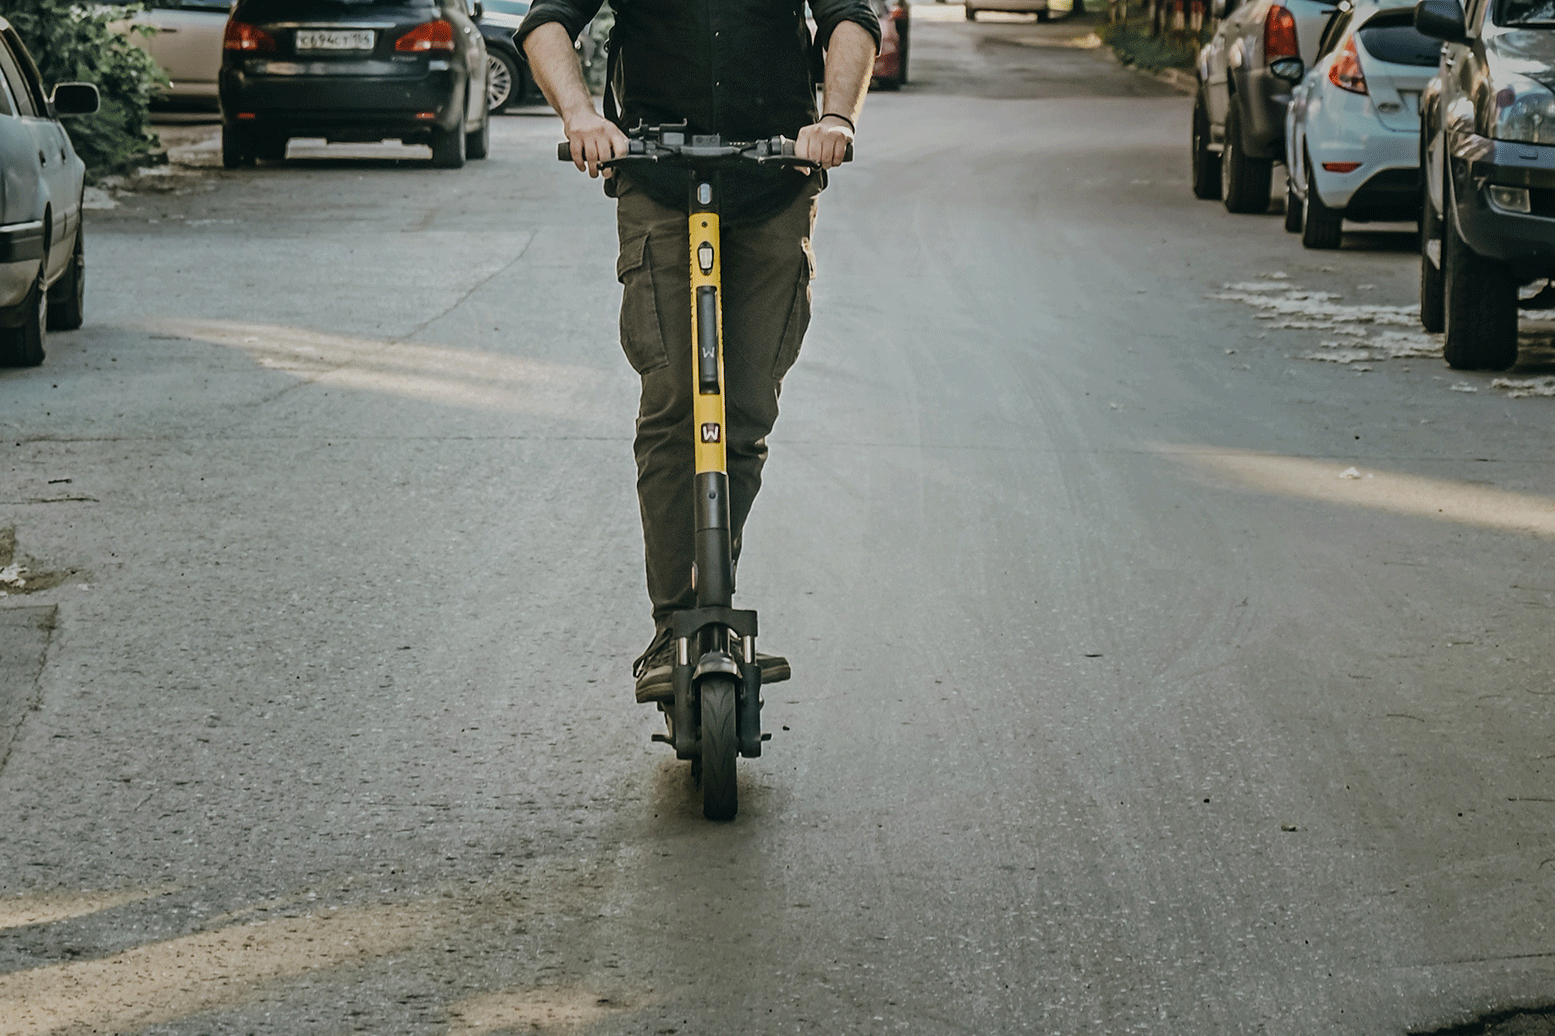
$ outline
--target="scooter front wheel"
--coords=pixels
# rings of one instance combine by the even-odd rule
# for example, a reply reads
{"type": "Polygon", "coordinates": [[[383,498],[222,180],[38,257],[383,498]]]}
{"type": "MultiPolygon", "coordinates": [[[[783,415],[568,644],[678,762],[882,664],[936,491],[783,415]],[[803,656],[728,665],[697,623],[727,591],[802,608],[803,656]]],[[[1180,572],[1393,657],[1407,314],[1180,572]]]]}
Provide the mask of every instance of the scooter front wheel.
{"type": "Polygon", "coordinates": [[[704,816],[711,820],[730,820],[735,816],[738,806],[736,767],[738,748],[736,725],[737,688],[734,680],[726,675],[708,676],[701,684],[701,776],[704,816]]]}

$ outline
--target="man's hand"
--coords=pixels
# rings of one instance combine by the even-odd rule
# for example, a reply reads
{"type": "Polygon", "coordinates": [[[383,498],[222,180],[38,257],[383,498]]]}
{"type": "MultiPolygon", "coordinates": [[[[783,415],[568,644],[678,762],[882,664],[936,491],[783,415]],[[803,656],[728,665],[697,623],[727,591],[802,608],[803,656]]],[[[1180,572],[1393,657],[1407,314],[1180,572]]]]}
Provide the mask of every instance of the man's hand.
{"type": "MultiPolygon", "coordinates": [[[[572,161],[580,171],[587,171],[590,177],[599,177],[599,162],[623,156],[628,152],[628,138],[616,125],[597,113],[590,105],[586,111],[579,111],[564,120],[564,131],[569,142],[572,161]]],[[[608,178],[614,170],[604,169],[604,174],[608,178]]]]}
{"type": "Polygon", "coordinates": [[[844,161],[848,146],[852,143],[854,134],[845,120],[826,115],[817,123],[806,126],[799,131],[795,146],[796,157],[816,162],[824,169],[834,168],[844,161]]]}

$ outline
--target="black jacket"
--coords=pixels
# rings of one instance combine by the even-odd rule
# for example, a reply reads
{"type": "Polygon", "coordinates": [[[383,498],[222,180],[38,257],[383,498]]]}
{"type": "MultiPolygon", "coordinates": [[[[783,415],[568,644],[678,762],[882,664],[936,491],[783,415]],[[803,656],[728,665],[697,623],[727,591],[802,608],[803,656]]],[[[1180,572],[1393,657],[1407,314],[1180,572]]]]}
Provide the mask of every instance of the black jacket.
{"type": "MultiPolygon", "coordinates": [[[[686,121],[691,133],[718,134],[727,140],[749,141],[778,135],[792,137],[817,118],[809,30],[804,18],[804,0],[610,0],[617,18],[610,39],[611,96],[607,97],[607,114],[623,128],[686,121]]],[[[732,222],[763,219],[794,198],[805,179],[791,170],[773,168],[725,177],[723,213],[732,222]]],[[[515,37],[521,48],[527,34],[546,22],[559,22],[574,39],[598,11],[603,0],[536,0],[515,37]]],[[[880,41],[880,25],[868,0],[809,0],[817,28],[815,45],[823,48],[841,21],[855,21],[880,41]]],[[[642,172],[632,170],[633,179],[662,204],[685,208],[687,187],[685,171],[654,167],[642,172]]]]}

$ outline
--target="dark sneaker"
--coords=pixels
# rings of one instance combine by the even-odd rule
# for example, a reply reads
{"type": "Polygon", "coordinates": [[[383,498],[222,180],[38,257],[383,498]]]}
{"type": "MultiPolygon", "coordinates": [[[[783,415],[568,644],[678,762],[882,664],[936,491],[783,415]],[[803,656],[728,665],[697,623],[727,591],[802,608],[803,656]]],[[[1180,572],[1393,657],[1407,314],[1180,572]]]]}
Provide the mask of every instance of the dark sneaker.
{"type": "Polygon", "coordinates": [[[645,652],[634,661],[632,672],[636,679],[635,690],[636,700],[640,703],[671,701],[674,697],[673,676],[674,642],[669,630],[658,633],[645,652]]]}

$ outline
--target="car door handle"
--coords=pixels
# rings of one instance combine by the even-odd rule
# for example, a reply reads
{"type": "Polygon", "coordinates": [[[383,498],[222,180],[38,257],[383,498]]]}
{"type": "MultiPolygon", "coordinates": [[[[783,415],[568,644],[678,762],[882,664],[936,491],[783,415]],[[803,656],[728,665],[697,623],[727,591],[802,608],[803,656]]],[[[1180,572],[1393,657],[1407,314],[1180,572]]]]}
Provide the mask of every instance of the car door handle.
{"type": "Polygon", "coordinates": [[[157,34],[177,34],[180,30],[175,27],[157,27],[157,34]]]}

